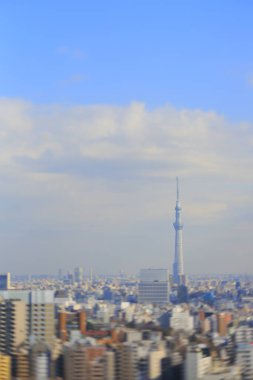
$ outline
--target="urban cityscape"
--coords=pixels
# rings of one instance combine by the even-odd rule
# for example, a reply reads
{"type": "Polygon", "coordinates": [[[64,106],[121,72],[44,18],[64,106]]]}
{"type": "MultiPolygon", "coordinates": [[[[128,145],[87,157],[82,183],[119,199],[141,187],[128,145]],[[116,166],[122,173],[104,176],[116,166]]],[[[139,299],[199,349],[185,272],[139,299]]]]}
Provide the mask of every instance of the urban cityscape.
{"type": "Polygon", "coordinates": [[[182,209],[179,188],[179,178],[176,182],[175,231],[175,246],[173,271],[170,275],[169,268],[141,268],[138,276],[127,277],[123,272],[117,276],[93,275],[92,271],[86,274],[81,266],[64,273],[60,270],[56,276],[13,276],[9,273],[0,275],[0,379],[39,380],[53,379],[80,380],[163,380],[167,379],[184,380],[228,380],[253,379],[253,276],[232,275],[222,276],[187,276],[184,270],[182,209]]]}
{"type": "Polygon", "coordinates": [[[36,0],[0,1],[1,58],[0,63],[0,380],[253,380],[253,91],[253,2],[232,0],[36,0]]]}

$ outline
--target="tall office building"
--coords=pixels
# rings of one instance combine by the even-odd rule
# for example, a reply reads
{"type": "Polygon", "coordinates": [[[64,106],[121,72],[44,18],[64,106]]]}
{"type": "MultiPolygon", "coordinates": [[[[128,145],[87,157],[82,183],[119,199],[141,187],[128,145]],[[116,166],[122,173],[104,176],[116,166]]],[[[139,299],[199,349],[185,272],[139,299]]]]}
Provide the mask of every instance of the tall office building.
{"type": "Polygon", "coordinates": [[[227,312],[224,312],[217,314],[218,330],[219,335],[222,336],[226,336],[228,333],[228,326],[232,321],[232,317],[231,313],[227,312]]]}
{"type": "Polygon", "coordinates": [[[168,271],[165,269],[141,269],[140,273],[139,294],[138,299],[139,303],[150,303],[160,305],[169,303],[169,280],[168,271]]]}
{"type": "Polygon", "coordinates": [[[30,356],[31,364],[31,380],[47,380],[52,379],[54,378],[51,373],[51,353],[48,347],[45,343],[38,342],[32,346],[30,356]]]}
{"type": "Polygon", "coordinates": [[[25,380],[30,380],[30,363],[29,350],[24,347],[20,346],[16,351],[15,355],[12,355],[12,371],[13,377],[14,379],[25,380]]]}
{"type": "Polygon", "coordinates": [[[244,325],[236,329],[235,338],[236,343],[237,345],[241,343],[248,343],[253,342],[253,328],[248,326],[244,326],[244,325]]]}
{"type": "Polygon", "coordinates": [[[50,347],[53,346],[55,339],[55,314],[54,295],[53,291],[47,290],[42,291],[40,290],[36,290],[31,292],[30,297],[29,312],[30,322],[29,320],[30,328],[30,334],[36,342],[43,342],[49,345],[50,347]]]}
{"type": "Polygon", "coordinates": [[[11,275],[9,272],[5,274],[0,274],[0,290],[6,290],[11,289],[11,275]]]}
{"type": "Polygon", "coordinates": [[[186,280],[185,277],[184,271],[183,254],[183,246],[182,235],[183,225],[181,217],[181,210],[182,210],[179,197],[179,182],[177,177],[177,198],[175,210],[175,220],[174,224],[175,232],[175,257],[173,267],[173,283],[179,286],[181,285],[185,285],[186,280]]]}
{"type": "MultiPolygon", "coordinates": [[[[55,314],[54,295],[54,291],[50,290],[4,290],[6,291],[0,290],[0,297],[7,301],[9,300],[13,303],[10,305],[17,305],[14,307],[21,307],[21,303],[16,302],[16,304],[12,301],[19,300],[24,301],[25,307],[25,318],[27,325],[28,339],[29,337],[35,342],[44,342],[50,346],[54,345],[55,337],[55,314]]],[[[21,312],[14,313],[18,325],[18,316],[21,312]]],[[[5,303],[3,306],[3,319],[4,317],[4,311],[5,303]]]]}
{"type": "Polygon", "coordinates": [[[108,351],[102,346],[91,346],[88,344],[77,340],[74,344],[66,343],[63,348],[64,360],[64,379],[69,380],[115,380],[115,355],[113,351],[108,351]]]}
{"type": "Polygon", "coordinates": [[[86,347],[82,344],[78,342],[77,342],[73,345],[68,344],[64,348],[64,379],[69,380],[78,380],[87,379],[88,367],[87,352],[86,347]]]}
{"type": "Polygon", "coordinates": [[[26,305],[24,301],[20,300],[2,300],[0,303],[0,352],[5,354],[12,355],[16,354],[17,349],[21,346],[27,343],[28,334],[27,333],[27,322],[26,305]]]}
{"type": "Polygon", "coordinates": [[[0,353],[0,380],[11,380],[11,357],[8,355],[7,355],[0,353]]]}
{"type": "Polygon", "coordinates": [[[120,380],[137,380],[141,377],[139,376],[138,359],[138,347],[137,343],[122,343],[124,344],[118,346],[116,352],[116,378],[120,380]]]}
{"type": "Polygon", "coordinates": [[[209,348],[205,348],[200,345],[195,345],[197,346],[188,347],[187,354],[186,352],[185,369],[185,380],[193,380],[202,379],[206,373],[207,374],[211,369],[212,361],[210,354],[209,348]]]}
{"type": "Polygon", "coordinates": [[[243,344],[238,344],[237,348],[236,363],[236,364],[240,366],[242,371],[243,379],[247,380],[251,380],[253,377],[253,347],[252,343],[241,343],[243,344]]]}

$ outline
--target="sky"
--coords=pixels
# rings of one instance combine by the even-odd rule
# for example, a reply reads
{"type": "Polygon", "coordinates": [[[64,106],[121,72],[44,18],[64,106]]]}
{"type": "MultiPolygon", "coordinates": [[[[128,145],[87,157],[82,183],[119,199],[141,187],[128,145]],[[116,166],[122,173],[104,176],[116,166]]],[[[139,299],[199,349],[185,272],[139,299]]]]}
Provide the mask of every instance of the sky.
{"type": "Polygon", "coordinates": [[[65,272],[77,266],[83,266],[87,274],[92,267],[95,273],[136,273],[143,267],[172,267],[174,252],[174,211],[176,196],[176,177],[180,177],[180,190],[184,225],[183,236],[186,273],[251,273],[253,266],[253,106],[253,42],[252,2],[184,0],[92,1],[13,1],[1,3],[0,22],[1,43],[0,58],[0,225],[1,271],[16,273],[56,273],[60,268],[65,272]]]}

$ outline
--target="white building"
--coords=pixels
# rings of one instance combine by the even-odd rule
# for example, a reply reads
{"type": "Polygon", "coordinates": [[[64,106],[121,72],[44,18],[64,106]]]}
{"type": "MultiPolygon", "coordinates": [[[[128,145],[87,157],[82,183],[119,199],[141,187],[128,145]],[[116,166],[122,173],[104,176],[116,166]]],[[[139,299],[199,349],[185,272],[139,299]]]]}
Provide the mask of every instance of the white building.
{"type": "Polygon", "coordinates": [[[48,372],[48,357],[46,353],[42,353],[36,357],[35,368],[35,379],[38,380],[47,380],[49,375],[48,372]]]}
{"type": "Polygon", "coordinates": [[[132,329],[128,329],[124,331],[126,331],[126,342],[131,343],[138,342],[136,341],[141,341],[142,339],[142,333],[143,332],[132,329]]]}
{"type": "Polygon", "coordinates": [[[36,343],[32,346],[31,353],[31,378],[35,380],[48,380],[51,374],[50,373],[50,366],[51,362],[50,357],[50,351],[45,343],[36,343]]]}
{"type": "Polygon", "coordinates": [[[151,380],[155,379],[159,379],[162,373],[162,367],[161,363],[162,359],[166,357],[166,352],[164,348],[161,348],[150,352],[149,355],[149,365],[148,369],[149,379],[151,380]]]}
{"type": "Polygon", "coordinates": [[[207,350],[206,351],[202,345],[198,345],[188,349],[186,357],[185,366],[185,380],[194,380],[203,379],[203,376],[209,372],[210,372],[212,362],[211,357],[207,350]]]}
{"type": "Polygon", "coordinates": [[[253,378],[253,344],[251,343],[242,343],[237,346],[237,352],[236,359],[237,363],[241,368],[243,376],[243,379],[248,380],[252,380],[253,378]]]}
{"type": "Polygon", "coordinates": [[[231,366],[229,367],[225,367],[213,369],[211,373],[209,374],[207,374],[202,377],[202,380],[241,380],[242,378],[241,374],[241,370],[239,366],[231,366]]]}
{"type": "Polygon", "coordinates": [[[236,335],[235,333],[236,342],[237,344],[242,343],[253,342],[253,328],[246,326],[241,326],[237,329],[236,330],[236,335]]]}
{"type": "Polygon", "coordinates": [[[192,315],[191,317],[189,310],[180,306],[177,306],[173,308],[172,312],[172,316],[170,320],[170,327],[176,330],[184,330],[188,332],[192,331],[194,328],[194,319],[192,315]]]}

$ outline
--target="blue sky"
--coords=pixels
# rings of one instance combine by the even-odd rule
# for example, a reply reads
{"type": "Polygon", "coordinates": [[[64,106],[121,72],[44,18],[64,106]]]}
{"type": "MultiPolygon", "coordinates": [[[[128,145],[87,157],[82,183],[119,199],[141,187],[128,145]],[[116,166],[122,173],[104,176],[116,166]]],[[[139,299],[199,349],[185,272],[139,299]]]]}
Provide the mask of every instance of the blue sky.
{"type": "Polygon", "coordinates": [[[60,261],[63,270],[79,265],[101,272],[117,272],[120,268],[132,273],[145,266],[165,266],[173,260],[174,230],[175,178],[179,175],[182,186],[186,270],[190,273],[215,272],[218,260],[220,272],[247,272],[252,263],[253,191],[253,48],[252,1],[222,1],[46,1],[14,1],[1,3],[0,22],[1,44],[0,77],[0,244],[5,255],[2,259],[2,269],[18,273],[31,272],[57,272],[60,261]]]}
{"type": "Polygon", "coordinates": [[[3,37],[1,45],[1,96],[24,98],[38,103],[127,104],[134,100],[145,102],[149,108],[170,102],[177,107],[190,107],[216,111],[236,119],[251,119],[253,115],[251,104],[253,93],[252,81],[253,71],[253,58],[252,41],[253,37],[252,18],[253,5],[251,1],[152,1],[60,1],[22,2],[14,0],[1,5],[0,28],[3,37]]]}

